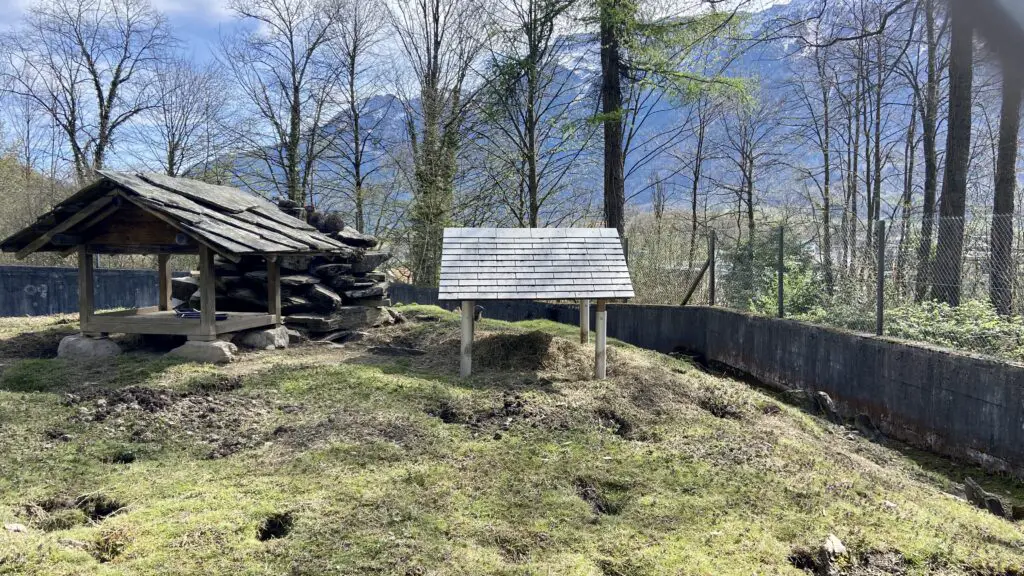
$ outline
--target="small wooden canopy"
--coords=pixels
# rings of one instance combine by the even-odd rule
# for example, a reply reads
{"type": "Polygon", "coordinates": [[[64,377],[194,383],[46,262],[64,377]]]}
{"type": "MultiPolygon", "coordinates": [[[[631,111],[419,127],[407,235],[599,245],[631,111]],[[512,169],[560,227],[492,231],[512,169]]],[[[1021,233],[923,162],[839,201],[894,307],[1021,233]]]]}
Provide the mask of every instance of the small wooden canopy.
{"type": "Polygon", "coordinates": [[[460,374],[465,377],[471,374],[475,300],[554,300],[575,299],[580,301],[580,341],[587,344],[589,337],[590,299],[596,299],[595,378],[606,378],[606,342],[607,322],[606,299],[632,298],[634,293],[621,240],[616,229],[572,228],[521,229],[486,228],[449,228],[444,231],[439,300],[460,300],[462,308],[462,341],[460,374]]]}
{"type": "Polygon", "coordinates": [[[444,231],[442,263],[439,294],[439,300],[596,299],[635,297],[620,238],[615,229],[581,228],[558,228],[532,229],[510,228],[449,228],[444,231]]]}
{"type": "Polygon", "coordinates": [[[93,254],[116,253],[156,254],[197,253],[200,244],[230,260],[236,261],[244,255],[316,254],[346,249],[341,243],[318,232],[310,225],[281,211],[271,202],[238,189],[157,174],[134,174],[100,170],[100,179],[87,186],[38,219],[36,223],[0,243],[0,249],[6,252],[16,252],[19,259],[38,251],[73,251],[74,247],[85,245],[93,254]]]}
{"type": "Polygon", "coordinates": [[[283,212],[269,201],[234,188],[156,174],[140,174],[100,171],[98,180],[80,190],[31,225],[0,243],[1,250],[14,253],[20,259],[39,251],[55,251],[78,254],[79,264],[78,285],[81,332],[91,336],[120,333],[185,335],[194,340],[216,340],[219,336],[247,329],[282,325],[279,256],[324,254],[352,250],[302,221],[283,212]],[[160,298],[157,307],[97,314],[94,310],[94,254],[158,254],[160,298]],[[268,309],[266,313],[217,313],[213,253],[237,263],[244,255],[265,257],[268,268],[268,309]],[[171,310],[171,272],[168,259],[175,254],[199,254],[201,309],[199,317],[171,310]]]}

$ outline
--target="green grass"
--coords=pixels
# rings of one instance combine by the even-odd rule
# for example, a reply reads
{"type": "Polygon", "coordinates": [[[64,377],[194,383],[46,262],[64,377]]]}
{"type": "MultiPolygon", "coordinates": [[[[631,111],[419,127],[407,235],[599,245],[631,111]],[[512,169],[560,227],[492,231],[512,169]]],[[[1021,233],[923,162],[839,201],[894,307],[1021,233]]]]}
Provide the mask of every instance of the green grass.
{"type": "Polygon", "coordinates": [[[315,347],[247,354],[230,366],[218,368],[173,362],[138,352],[101,365],[76,365],[40,357],[18,329],[0,327],[0,350],[19,337],[26,359],[0,358],[0,522],[24,524],[28,532],[0,531],[0,574],[488,574],[519,575],[802,574],[788,558],[802,550],[815,551],[830,533],[838,536],[851,552],[842,567],[849,574],[885,574],[862,566],[887,554],[908,574],[1012,574],[1024,571],[1024,534],[1021,527],[971,507],[952,495],[965,474],[1012,498],[1024,499],[1022,485],[895,445],[881,446],[780,403],[775,397],[737,382],[713,377],[679,360],[612,342],[609,381],[591,381],[592,349],[575,344],[577,329],[544,321],[509,324],[485,319],[479,323],[473,378],[458,379],[458,317],[435,307],[409,306],[406,315],[434,317],[375,331],[365,341],[340,348],[315,347]],[[258,533],[272,515],[286,515],[292,525],[286,536],[260,541],[258,533]],[[422,357],[385,354],[390,346],[424,349],[422,357]]]}

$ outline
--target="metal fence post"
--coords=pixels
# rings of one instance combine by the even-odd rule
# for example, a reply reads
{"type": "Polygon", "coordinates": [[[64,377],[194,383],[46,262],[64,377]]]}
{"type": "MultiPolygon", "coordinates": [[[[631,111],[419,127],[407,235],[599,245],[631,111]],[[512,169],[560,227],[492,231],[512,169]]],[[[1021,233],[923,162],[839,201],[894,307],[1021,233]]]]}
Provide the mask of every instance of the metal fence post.
{"type": "Polygon", "coordinates": [[[876,224],[877,264],[876,299],[876,335],[881,336],[884,331],[884,294],[885,272],[885,235],[886,221],[879,220],[876,224]]]}
{"type": "Polygon", "coordinates": [[[709,238],[709,258],[710,262],[709,269],[709,306],[715,306],[716,302],[716,242],[717,236],[715,230],[711,230],[709,238]]]}
{"type": "Polygon", "coordinates": [[[784,269],[785,265],[784,258],[784,227],[779,226],[778,232],[778,289],[778,318],[785,318],[784,299],[784,269]]]}

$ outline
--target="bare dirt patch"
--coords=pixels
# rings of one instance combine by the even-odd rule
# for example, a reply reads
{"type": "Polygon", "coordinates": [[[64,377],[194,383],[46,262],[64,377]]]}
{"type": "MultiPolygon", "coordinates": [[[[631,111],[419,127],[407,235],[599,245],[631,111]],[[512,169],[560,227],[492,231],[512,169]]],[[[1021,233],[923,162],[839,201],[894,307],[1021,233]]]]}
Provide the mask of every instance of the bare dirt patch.
{"type": "Polygon", "coordinates": [[[68,529],[80,525],[92,523],[98,523],[124,510],[126,505],[101,493],[84,495],[76,497],[55,496],[38,501],[29,503],[22,506],[21,513],[32,525],[47,532],[68,529]]]}
{"type": "MultiPolygon", "coordinates": [[[[261,445],[267,438],[268,422],[274,413],[273,406],[261,399],[222,393],[240,386],[240,380],[232,377],[213,381],[198,388],[205,391],[186,392],[142,386],[131,386],[114,390],[95,389],[66,395],[65,403],[79,408],[73,419],[83,422],[110,422],[117,428],[129,430],[129,441],[137,443],[149,443],[164,439],[187,439],[199,442],[208,448],[207,457],[215,459],[228,456],[241,450],[261,445]]],[[[108,457],[108,461],[125,464],[135,460],[135,454],[128,451],[108,457]]]]}

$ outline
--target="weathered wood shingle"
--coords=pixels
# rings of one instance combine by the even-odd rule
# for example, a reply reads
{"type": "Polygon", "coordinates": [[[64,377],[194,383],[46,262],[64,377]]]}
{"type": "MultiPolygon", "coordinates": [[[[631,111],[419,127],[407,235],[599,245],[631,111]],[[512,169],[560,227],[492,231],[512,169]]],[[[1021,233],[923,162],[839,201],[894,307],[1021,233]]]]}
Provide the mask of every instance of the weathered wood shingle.
{"type": "Polygon", "coordinates": [[[44,215],[34,224],[0,243],[0,249],[7,251],[64,251],[68,246],[55,243],[48,233],[57,229],[65,236],[73,236],[85,242],[112,222],[121,218],[119,211],[104,212],[106,220],[85,219],[80,223],[72,218],[93,203],[105,199],[116,204],[136,206],[223,255],[288,254],[316,254],[352,251],[339,241],[318,232],[313,226],[280,210],[270,201],[235,188],[210,184],[194,180],[150,173],[130,173],[100,170],[100,179],[87,186],[44,215]],[[69,225],[61,227],[63,221],[69,225]]]}
{"type": "Polygon", "coordinates": [[[450,228],[445,230],[444,236],[439,298],[443,300],[472,300],[633,298],[634,293],[619,237],[615,229],[577,228],[516,229],[497,228],[450,228]]]}

